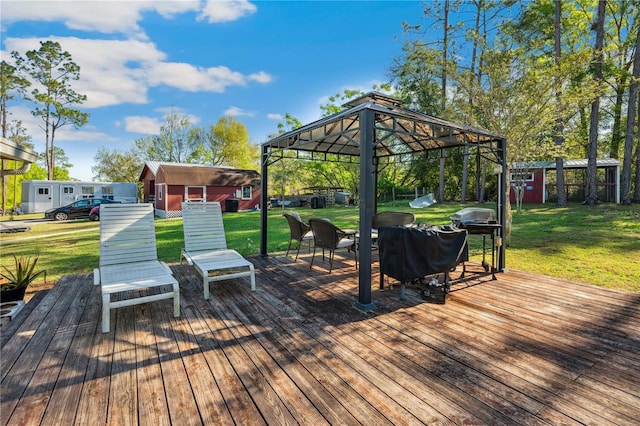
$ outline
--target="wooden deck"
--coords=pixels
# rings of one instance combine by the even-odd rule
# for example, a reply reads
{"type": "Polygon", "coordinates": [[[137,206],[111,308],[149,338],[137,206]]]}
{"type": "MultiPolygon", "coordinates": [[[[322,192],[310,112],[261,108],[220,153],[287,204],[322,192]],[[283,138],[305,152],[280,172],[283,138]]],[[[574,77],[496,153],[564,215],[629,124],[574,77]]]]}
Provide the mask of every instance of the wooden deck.
{"type": "Polygon", "coordinates": [[[12,323],[2,329],[0,418],[3,424],[26,425],[111,424],[239,425],[404,424],[526,425],[549,424],[637,425],[640,417],[640,295],[615,291],[514,271],[498,275],[498,279],[476,278],[455,286],[443,306],[422,300],[415,288],[407,288],[407,301],[397,301],[398,288],[377,290],[378,277],[373,277],[375,312],[365,315],[352,307],[357,297],[357,272],[338,255],[331,275],[319,267],[310,272],[306,255],[295,261],[280,255],[254,259],[258,291],[251,293],[247,278],[215,284],[210,301],[204,301],[199,278],[190,266],[172,266],[181,284],[181,318],[173,318],[171,300],[112,310],[112,332],[101,334],[99,291],[88,274],[67,276],[45,294],[36,297],[12,323]]]}

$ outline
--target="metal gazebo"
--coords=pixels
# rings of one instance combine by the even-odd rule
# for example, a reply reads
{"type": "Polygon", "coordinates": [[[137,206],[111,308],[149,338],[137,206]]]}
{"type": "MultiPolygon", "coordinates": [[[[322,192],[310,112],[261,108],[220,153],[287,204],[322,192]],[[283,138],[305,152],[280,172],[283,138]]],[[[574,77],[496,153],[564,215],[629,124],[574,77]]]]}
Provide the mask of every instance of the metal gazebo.
{"type": "MultiPolygon", "coordinates": [[[[377,173],[379,164],[392,156],[467,146],[475,150],[477,161],[482,157],[496,164],[498,173],[497,218],[501,226],[496,235],[504,237],[506,190],[506,140],[485,130],[448,121],[404,108],[401,100],[376,92],[371,92],[344,104],[345,110],[277,136],[261,145],[262,164],[261,195],[261,205],[266,207],[268,199],[268,167],[285,157],[285,151],[295,151],[298,159],[321,160],[331,157],[333,161],[354,162],[359,161],[360,178],[359,185],[359,223],[360,245],[367,248],[371,245],[371,230],[372,217],[376,209],[376,191],[377,173]]],[[[371,292],[371,250],[359,250],[359,295],[355,307],[364,311],[375,309],[371,292]]],[[[262,208],[261,213],[261,228],[260,255],[267,256],[267,208],[262,208]]],[[[501,272],[504,268],[504,244],[498,248],[497,270],[501,272]]]]}

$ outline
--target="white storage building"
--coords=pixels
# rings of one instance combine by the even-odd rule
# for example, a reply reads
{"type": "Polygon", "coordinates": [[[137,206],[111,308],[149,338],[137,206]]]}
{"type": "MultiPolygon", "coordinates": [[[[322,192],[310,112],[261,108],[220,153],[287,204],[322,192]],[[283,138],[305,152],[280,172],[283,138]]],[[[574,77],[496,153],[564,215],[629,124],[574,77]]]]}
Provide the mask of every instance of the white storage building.
{"type": "Polygon", "coordinates": [[[44,212],[49,209],[59,207],[81,199],[94,198],[103,198],[126,203],[135,203],[138,199],[138,184],[126,182],[88,182],[66,181],[32,180],[22,181],[21,211],[25,213],[35,213],[44,212]]]}

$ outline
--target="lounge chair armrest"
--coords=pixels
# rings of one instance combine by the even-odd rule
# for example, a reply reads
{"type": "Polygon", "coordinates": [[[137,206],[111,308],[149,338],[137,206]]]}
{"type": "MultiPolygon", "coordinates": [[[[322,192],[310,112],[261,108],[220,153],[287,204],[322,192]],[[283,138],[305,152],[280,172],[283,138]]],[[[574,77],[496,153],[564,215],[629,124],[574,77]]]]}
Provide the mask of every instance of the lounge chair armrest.
{"type": "Polygon", "coordinates": [[[173,271],[171,269],[165,262],[161,261],[159,261],[160,265],[165,269],[166,269],[169,274],[173,275],[173,271]]]}
{"type": "Polygon", "coordinates": [[[182,247],[181,252],[180,263],[183,263],[181,262],[186,261],[188,265],[193,265],[193,262],[191,257],[184,247],[183,249],[182,247]]]}

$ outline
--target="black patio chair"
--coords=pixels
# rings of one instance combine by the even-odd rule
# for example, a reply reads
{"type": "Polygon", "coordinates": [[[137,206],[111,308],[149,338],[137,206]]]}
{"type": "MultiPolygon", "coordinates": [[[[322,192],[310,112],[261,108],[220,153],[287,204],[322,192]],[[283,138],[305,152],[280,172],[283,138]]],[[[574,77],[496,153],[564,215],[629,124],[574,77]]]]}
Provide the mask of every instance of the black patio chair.
{"type": "Polygon", "coordinates": [[[355,234],[355,230],[352,234],[339,228],[328,220],[324,219],[313,218],[308,220],[314,236],[314,249],[310,267],[312,268],[315,256],[316,248],[323,248],[323,261],[324,259],[324,249],[329,250],[329,259],[330,263],[329,270],[331,274],[334,255],[336,249],[345,248],[354,252],[355,264],[357,270],[357,256],[355,234]]]}
{"type": "Polygon", "coordinates": [[[310,245],[314,238],[310,225],[307,224],[301,221],[300,217],[296,214],[283,213],[283,216],[287,219],[290,230],[290,239],[286,255],[288,256],[291,246],[293,240],[297,241],[297,252],[295,258],[297,260],[302,242],[307,241],[309,246],[308,250],[310,251],[310,245]]]}
{"type": "Polygon", "coordinates": [[[413,224],[415,221],[415,216],[413,213],[403,212],[386,211],[375,214],[372,218],[372,241],[377,244],[378,234],[378,229],[382,227],[409,225],[413,224]]]}

